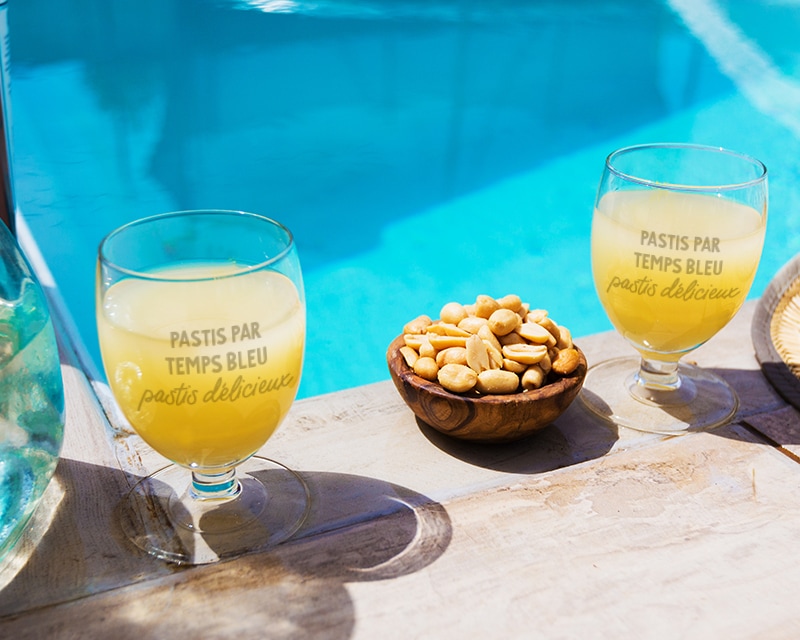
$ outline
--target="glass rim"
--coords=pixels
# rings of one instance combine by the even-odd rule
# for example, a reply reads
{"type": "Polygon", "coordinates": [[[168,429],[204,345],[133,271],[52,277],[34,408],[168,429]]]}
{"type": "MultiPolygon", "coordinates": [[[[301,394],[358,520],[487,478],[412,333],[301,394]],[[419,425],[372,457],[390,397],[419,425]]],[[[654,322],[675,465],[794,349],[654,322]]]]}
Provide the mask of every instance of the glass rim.
{"type": "Polygon", "coordinates": [[[626,146],[613,151],[606,157],[605,164],[608,171],[618,177],[643,186],[667,190],[707,192],[711,190],[720,192],[746,189],[763,182],[767,179],[767,168],[765,164],[753,156],[723,147],[692,143],[649,143],[626,146]],[[638,176],[618,169],[614,164],[614,158],[634,152],[652,149],[666,149],[687,150],[726,155],[737,158],[758,169],[758,175],[752,179],[736,182],[717,184],[694,185],[659,181],[638,176]]]}
{"type": "Polygon", "coordinates": [[[137,219],[124,224],[112,230],[100,241],[98,248],[98,258],[101,264],[128,276],[144,280],[167,282],[198,282],[224,279],[243,275],[261,270],[283,259],[295,246],[293,234],[285,225],[274,219],[264,215],[240,210],[216,209],[188,209],[157,214],[137,219]],[[286,237],[286,246],[276,255],[252,265],[240,265],[234,272],[213,276],[189,277],[162,276],[156,273],[125,267],[109,258],[106,251],[107,245],[121,234],[132,228],[156,222],[169,218],[189,217],[190,216],[226,216],[245,217],[268,223],[282,231],[286,237]]]}

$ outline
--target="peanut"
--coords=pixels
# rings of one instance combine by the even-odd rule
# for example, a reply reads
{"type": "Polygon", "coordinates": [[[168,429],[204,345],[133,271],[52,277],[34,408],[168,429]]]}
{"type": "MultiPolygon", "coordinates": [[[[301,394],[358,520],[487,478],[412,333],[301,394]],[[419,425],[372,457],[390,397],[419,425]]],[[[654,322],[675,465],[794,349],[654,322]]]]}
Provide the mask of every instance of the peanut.
{"type": "Polygon", "coordinates": [[[468,316],[467,312],[462,304],[455,302],[450,302],[443,306],[440,312],[440,318],[443,322],[458,325],[459,322],[468,316]]]}
{"type": "Polygon", "coordinates": [[[436,363],[440,368],[446,364],[467,364],[467,349],[463,347],[451,347],[441,351],[436,354],[436,363]]]}
{"type": "Polygon", "coordinates": [[[512,372],[499,369],[482,371],[477,377],[477,381],[475,387],[480,393],[487,394],[508,394],[516,392],[520,384],[520,379],[518,375],[512,372]]]}
{"type": "Polygon", "coordinates": [[[516,344],[523,344],[527,342],[517,331],[513,331],[505,336],[498,337],[498,340],[501,345],[516,344]]]}
{"type": "Polygon", "coordinates": [[[547,354],[547,349],[544,345],[520,344],[516,345],[507,345],[502,348],[503,357],[528,365],[535,364],[541,361],[547,354]]]}
{"type": "Polygon", "coordinates": [[[478,330],[477,335],[485,342],[494,349],[498,351],[502,350],[502,346],[498,339],[494,334],[489,327],[487,322],[487,325],[483,326],[478,330]]]}
{"type": "Polygon", "coordinates": [[[416,318],[405,325],[403,332],[405,334],[420,334],[424,333],[428,326],[432,325],[432,321],[430,317],[426,315],[421,315],[416,318]]]}
{"type": "Polygon", "coordinates": [[[413,368],[416,361],[419,357],[418,352],[406,345],[400,348],[400,352],[409,367],[413,368]]]}
{"type": "Polygon", "coordinates": [[[551,341],[555,344],[552,334],[544,327],[537,323],[529,322],[524,322],[517,330],[518,334],[530,342],[537,344],[546,344],[551,341]]]}
{"type": "Polygon", "coordinates": [[[425,357],[435,358],[438,350],[431,342],[429,336],[426,336],[427,339],[420,345],[419,352],[420,356],[425,357]]]}
{"type": "Polygon", "coordinates": [[[479,336],[474,335],[466,340],[466,364],[478,374],[485,370],[490,369],[489,355],[486,344],[479,336]]]}
{"type": "Polygon", "coordinates": [[[560,350],[552,362],[552,371],[563,376],[571,374],[578,366],[580,362],[580,357],[577,350],[573,348],[567,348],[569,349],[560,350]]]}
{"type": "Polygon", "coordinates": [[[405,345],[413,349],[418,351],[424,342],[429,342],[427,335],[421,334],[404,334],[404,341],[405,345]]]}
{"type": "Polygon", "coordinates": [[[544,318],[548,317],[548,312],[543,309],[533,309],[528,312],[525,319],[527,322],[540,323],[544,318]]]}
{"type": "Polygon", "coordinates": [[[488,319],[494,311],[498,310],[500,307],[496,300],[486,295],[478,295],[475,304],[475,316],[486,318],[488,319]]]}
{"type": "Polygon", "coordinates": [[[544,317],[538,324],[543,327],[552,335],[553,339],[552,344],[555,345],[560,337],[560,332],[557,324],[549,317],[544,317]]]}
{"type": "Polygon", "coordinates": [[[551,356],[549,350],[548,354],[537,364],[543,371],[545,375],[549,374],[552,368],[552,361],[551,356]]]}
{"type": "Polygon", "coordinates": [[[495,336],[499,337],[507,335],[519,327],[521,323],[520,317],[513,311],[504,308],[500,308],[492,313],[488,320],[488,326],[495,336]]]}
{"type": "Polygon", "coordinates": [[[465,393],[473,389],[480,394],[508,394],[536,389],[546,384],[549,376],[564,376],[573,373],[580,362],[580,354],[573,342],[570,331],[553,320],[545,309],[533,309],[516,295],[510,294],[497,299],[479,294],[474,303],[462,305],[456,302],[449,302],[440,309],[440,319],[434,320],[422,314],[405,325],[400,353],[409,367],[419,376],[431,381],[438,381],[443,388],[455,393],[465,393]]]}
{"type": "Polygon", "coordinates": [[[502,350],[502,346],[495,335],[492,332],[487,325],[479,329],[477,336],[483,341],[486,346],[490,359],[496,366],[491,368],[499,368],[502,364],[503,357],[502,350]]]}
{"type": "Polygon", "coordinates": [[[503,358],[502,369],[513,372],[517,374],[521,374],[525,372],[529,365],[524,364],[507,358],[503,358]]]}
{"type": "Polygon", "coordinates": [[[468,366],[456,364],[447,364],[438,371],[438,381],[444,388],[455,393],[463,393],[472,389],[477,384],[477,374],[468,366]]]}
{"type": "Polygon", "coordinates": [[[521,377],[521,382],[523,389],[527,390],[538,389],[543,385],[546,375],[538,363],[527,368],[521,377]]]}
{"type": "Polygon", "coordinates": [[[423,378],[432,381],[436,381],[440,370],[434,359],[430,357],[419,357],[413,367],[414,373],[423,378]]]}
{"type": "Polygon", "coordinates": [[[427,333],[445,336],[468,337],[470,333],[454,324],[443,322],[438,322],[430,325],[427,329],[427,333]]]}
{"type": "Polygon", "coordinates": [[[558,328],[559,332],[559,336],[556,345],[557,349],[563,349],[570,348],[573,346],[571,334],[570,330],[563,326],[559,325],[558,328]]]}
{"type": "Polygon", "coordinates": [[[501,308],[508,309],[516,313],[522,308],[523,304],[521,299],[518,295],[510,294],[497,299],[498,304],[501,308]]]}
{"type": "Polygon", "coordinates": [[[472,334],[476,334],[482,325],[488,324],[488,320],[484,318],[479,318],[476,316],[468,316],[458,323],[458,327],[472,334]]]}
{"type": "Polygon", "coordinates": [[[429,334],[429,339],[430,343],[437,351],[452,347],[465,347],[467,337],[433,334],[429,334]]]}

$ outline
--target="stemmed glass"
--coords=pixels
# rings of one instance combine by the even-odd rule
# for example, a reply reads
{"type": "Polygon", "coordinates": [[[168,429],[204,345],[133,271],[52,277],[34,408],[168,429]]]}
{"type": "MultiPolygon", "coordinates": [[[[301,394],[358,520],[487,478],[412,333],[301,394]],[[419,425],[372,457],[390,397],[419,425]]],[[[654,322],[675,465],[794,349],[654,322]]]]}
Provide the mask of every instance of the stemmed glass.
{"type": "Polygon", "coordinates": [[[125,418],[146,443],[173,463],[136,483],[121,505],[120,516],[124,532],[140,549],[175,563],[200,564],[272,546],[295,534],[309,512],[309,492],[302,477],[277,462],[254,455],[276,430],[293,403],[300,382],[305,338],[305,306],[300,264],[291,232],[275,220],[249,213],[217,210],[175,212],[135,221],[110,233],[100,244],[96,286],[98,335],[108,384],[125,418]]]}
{"type": "Polygon", "coordinates": [[[767,220],[767,171],[763,164],[754,158],[720,148],[686,144],[648,144],[619,149],[608,156],[597,193],[592,226],[592,269],[598,296],[615,329],[639,352],[639,356],[616,358],[589,368],[581,399],[593,411],[619,425],[661,434],[678,434],[720,426],[730,420],[738,408],[738,395],[719,375],[679,360],[720,331],[740,308],[753,282],[761,255],[767,220]]]}

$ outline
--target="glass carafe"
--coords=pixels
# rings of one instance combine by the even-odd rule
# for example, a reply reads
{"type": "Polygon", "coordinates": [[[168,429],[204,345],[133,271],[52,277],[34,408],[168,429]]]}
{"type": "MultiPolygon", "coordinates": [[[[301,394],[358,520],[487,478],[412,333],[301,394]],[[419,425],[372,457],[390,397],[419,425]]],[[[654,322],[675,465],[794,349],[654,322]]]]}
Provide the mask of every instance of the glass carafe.
{"type": "Polygon", "coordinates": [[[46,489],[55,470],[63,440],[64,408],[63,387],[56,339],[47,304],[41,287],[15,239],[4,225],[0,223],[0,560],[18,540],[46,489]]]}

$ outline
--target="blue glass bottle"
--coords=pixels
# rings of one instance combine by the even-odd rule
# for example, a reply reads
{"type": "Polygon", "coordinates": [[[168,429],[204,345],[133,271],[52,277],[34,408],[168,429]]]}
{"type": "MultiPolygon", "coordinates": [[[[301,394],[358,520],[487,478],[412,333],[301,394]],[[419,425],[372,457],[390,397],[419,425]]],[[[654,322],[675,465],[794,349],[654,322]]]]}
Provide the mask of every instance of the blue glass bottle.
{"type": "Polygon", "coordinates": [[[4,225],[0,223],[0,560],[12,548],[19,538],[44,492],[55,470],[63,440],[64,408],[63,386],[55,334],[44,294],[36,278],[14,238],[4,225]]]}

